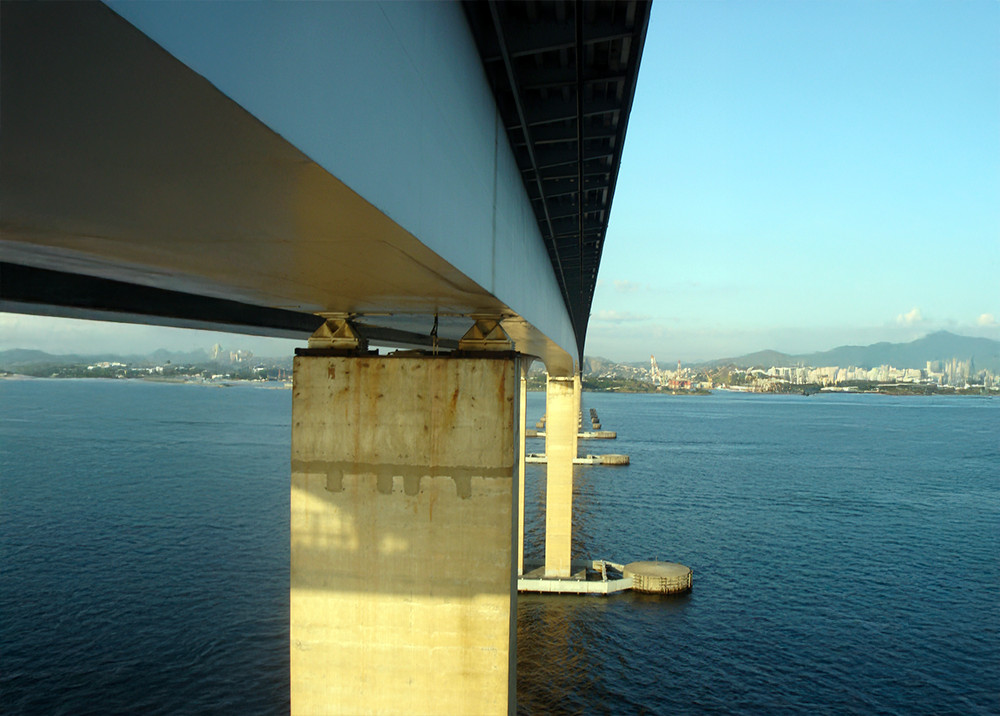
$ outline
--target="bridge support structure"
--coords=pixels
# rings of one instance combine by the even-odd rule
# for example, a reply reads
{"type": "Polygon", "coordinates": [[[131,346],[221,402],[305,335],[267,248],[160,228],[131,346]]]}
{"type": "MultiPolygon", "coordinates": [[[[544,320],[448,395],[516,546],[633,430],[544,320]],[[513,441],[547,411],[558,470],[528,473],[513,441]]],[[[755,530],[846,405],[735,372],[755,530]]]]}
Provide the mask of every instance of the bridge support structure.
{"type": "Polygon", "coordinates": [[[512,713],[515,707],[517,511],[517,468],[520,356],[506,351],[443,355],[369,355],[330,348],[299,350],[294,366],[291,510],[290,660],[292,713],[512,713]]]}
{"type": "Polygon", "coordinates": [[[518,438],[518,528],[517,532],[518,538],[517,571],[518,576],[522,575],[524,570],[524,525],[526,482],[526,427],[527,377],[530,360],[522,360],[520,368],[519,393],[518,438]]]}
{"type": "Polygon", "coordinates": [[[577,443],[579,404],[578,380],[573,377],[556,377],[549,375],[546,382],[546,451],[547,463],[546,476],[545,578],[568,578],[571,573],[572,515],[573,485],[573,460],[577,454],[577,443]]]}

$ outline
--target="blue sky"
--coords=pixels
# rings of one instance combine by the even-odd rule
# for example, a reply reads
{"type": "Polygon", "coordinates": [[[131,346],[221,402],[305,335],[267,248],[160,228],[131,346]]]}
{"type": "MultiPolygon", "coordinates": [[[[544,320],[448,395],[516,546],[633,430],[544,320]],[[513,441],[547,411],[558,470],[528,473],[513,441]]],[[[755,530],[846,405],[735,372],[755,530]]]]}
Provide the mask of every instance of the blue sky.
{"type": "MultiPolygon", "coordinates": [[[[664,363],[731,356],[768,348],[794,353],[828,349],[838,345],[910,340],[939,329],[1000,339],[1000,5],[992,0],[953,2],[697,2],[658,0],[653,7],[588,334],[587,353],[619,360],[644,360],[653,352],[664,363]]],[[[260,354],[290,354],[294,342],[200,332],[0,314],[0,349],[17,345],[59,352],[101,350],[144,352],[160,347],[246,346],[260,354]]]]}
{"type": "Polygon", "coordinates": [[[993,2],[660,2],[654,3],[592,315],[587,353],[633,360],[655,353],[662,360],[712,358],[771,348],[789,352],[821,350],[847,343],[910,340],[939,328],[1000,339],[1000,29],[1000,4],[993,2]]]}

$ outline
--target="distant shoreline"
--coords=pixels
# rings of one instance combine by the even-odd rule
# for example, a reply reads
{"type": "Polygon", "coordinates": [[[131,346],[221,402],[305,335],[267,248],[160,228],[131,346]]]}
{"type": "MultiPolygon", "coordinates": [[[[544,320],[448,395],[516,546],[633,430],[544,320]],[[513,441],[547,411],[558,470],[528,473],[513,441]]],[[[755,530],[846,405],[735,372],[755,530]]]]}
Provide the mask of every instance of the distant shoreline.
{"type": "MultiPolygon", "coordinates": [[[[614,389],[598,390],[583,388],[583,393],[600,394],[657,395],[675,397],[708,396],[720,393],[742,394],[756,396],[786,396],[813,397],[817,395],[870,395],[920,397],[949,396],[968,397],[1000,397],[1000,389],[983,390],[982,388],[961,388],[945,387],[935,390],[914,390],[905,388],[881,390],[852,390],[840,389],[831,386],[830,390],[820,390],[808,393],[801,391],[765,391],[737,390],[719,387],[708,390],[701,389],[692,391],[678,390],[670,391],[614,389]]],[[[544,388],[529,388],[527,392],[544,393],[544,388]]],[[[918,388],[926,387],[918,384],[918,388]]]]}
{"type": "MultiPolygon", "coordinates": [[[[617,394],[640,395],[644,394],[677,397],[708,396],[718,393],[736,393],[761,396],[784,395],[811,397],[818,395],[871,395],[921,397],[946,396],[971,397],[1000,397],[1000,389],[942,387],[920,384],[902,384],[874,390],[859,390],[834,386],[826,386],[819,390],[808,392],[798,390],[776,391],[758,391],[719,387],[711,389],[674,390],[589,389],[584,387],[582,392],[593,394],[617,394]]],[[[65,381],[83,380],[98,381],[119,381],[202,386],[207,387],[230,387],[234,385],[253,385],[269,389],[291,389],[290,380],[258,380],[233,378],[216,381],[208,380],[187,380],[183,378],[144,377],[80,376],[33,376],[24,374],[4,372],[0,374],[0,381],[29,381],[42,380],[65,381]]],[[[545,388],[528,387],[528,392],[543,393],[545,388]]]]}
{"type": "Polygon", "coordinates": [[[226,379],[217,381],[207,380],[186,380],[182,378],[142,377],[84,376],[35,376],[13,373],[0,373],[0,381],[97,381],[186,385],[208,387],[230,387],[237,384],[255,385],[263,388],[276,389],[291,389],[288,381],[278,380],[226,379]]]}

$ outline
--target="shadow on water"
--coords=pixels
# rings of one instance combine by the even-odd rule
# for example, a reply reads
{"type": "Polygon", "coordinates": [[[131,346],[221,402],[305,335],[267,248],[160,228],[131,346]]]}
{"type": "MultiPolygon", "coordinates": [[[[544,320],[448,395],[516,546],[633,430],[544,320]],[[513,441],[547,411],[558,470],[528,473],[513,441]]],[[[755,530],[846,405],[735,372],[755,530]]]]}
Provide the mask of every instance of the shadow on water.
{"type": "Polygon", "coordinates": [[[518,714],[579,714],[601,712],[649,713],[648,705],[633,700],[640,691],[631,687],[645,676],[642,659],[646,643],[659,645],[664,640],[671,620],[679,618],[692,602],[692,594],[656,595],[628,592],[608,597],[565,595],[520,595],[518,601],[517,640],[517,674],[518,714]]]}

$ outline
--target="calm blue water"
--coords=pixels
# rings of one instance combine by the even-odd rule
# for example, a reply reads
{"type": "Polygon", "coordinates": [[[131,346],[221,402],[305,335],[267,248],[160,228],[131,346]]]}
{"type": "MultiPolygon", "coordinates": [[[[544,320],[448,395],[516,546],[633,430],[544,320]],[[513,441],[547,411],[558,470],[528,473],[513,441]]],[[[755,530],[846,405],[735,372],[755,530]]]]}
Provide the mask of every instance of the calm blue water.
{"type": "MultiPolygon", "coordinates": [[[[610,598],[520,597],[518,611],[518,700],[521,713],[779,713],[1000,714],[1000,399],[864,396],[638,396],[585,394],[584,410],[594,407],[620,440],[581,442],[582,451],[629,453],[632,466],[579,468],[576,491],[576,555],[627,561],[650,558],[681,561],[695,570],[693,593],[675,599],[626,594],[610,598]]],[[[290,391],[97,381],[0,381],[0,709],[8,713],[282,713],[287,711],[288,476],[290,391]]],[[[528,555],[541,557],[543,471],[528,471],[528,555]]],[[[529,395],[529,421],[542,413],[542,395],[529,395]]]]}
{"type": "MultiPolygon", "coordinates": [[[[638,713],[826,713],[953,714],[1000,713],[1000,401],[974,398],[894,398],[873,395],[765,396],[718,394],[708,397],[585,395],[585,408],[596,407],[605,428],[618,430],[617,442],[581,442],[581,451],[630,453],[631,467],[581,469],[577,482],[575,527],[581,555],[606,556],[618,561],[654,558],[683,562],[695,571],[691,596],[668,600],[628,594],[601,601],[523,597],[519,604],[519,629],[548,635],[519,642],[519,675],[544,670],[548,679],[519,680],[519,705],[525,713],[540,712],[563,697],[570,712],[629,710],[638,713]]],[[[537,513],[526,519],[536,555],[541,554],[538,478],[527,502],[537,513]]]]}

